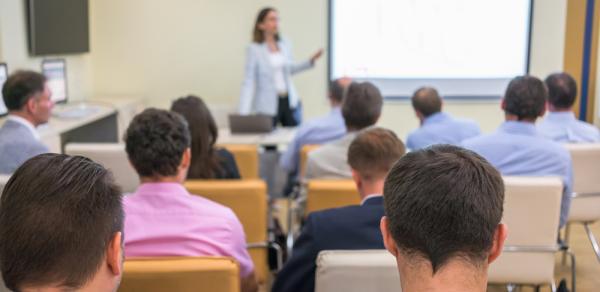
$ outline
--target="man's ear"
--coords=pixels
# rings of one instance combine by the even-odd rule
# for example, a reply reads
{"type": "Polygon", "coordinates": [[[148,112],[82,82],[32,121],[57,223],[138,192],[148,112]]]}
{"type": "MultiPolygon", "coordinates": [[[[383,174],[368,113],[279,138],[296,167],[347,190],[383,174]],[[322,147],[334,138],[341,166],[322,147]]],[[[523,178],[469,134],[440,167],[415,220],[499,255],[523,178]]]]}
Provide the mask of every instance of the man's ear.
{"type": "Polygon", "coordinates": [[[191,163],[191,148],[188,147],[184,152],[182,158],[180,166],[180,168],[187,169],[188,169],[191,163]]]}
{"type": "Polygon", "coordinates": [[[351,168],[351,173],[353,181],[354,181],[357,188],[357,190],[359,190],[360,191],[362,187],[362,179],[360,175],[356,170],[352,169],[351,168]]]}
{"type": "Polygon", "coordinates": [[[506,105],[504,97],[501,101],[501,104],[500,105],[502,110],[505,111],[506,105]]]}
{"type": "Polygon", "coordinates": [[[499,224],[495,232],[493,244],[491,249],[490,250],[488,258],[488,263],[491,263],[499,257],[502,252],[504,245],[504,243],[507,237],[508,233],[508,228],[506,224],[499,224]]]}
{"type": "Polygon", "coordinates": [[[24,108],[27,113],[31,114],[35,112],[37,107],[36,97],[34,96],[28,99],[23,108],[24,108]]]}
{"type": "Polygon", "coordinates": [[[108,267],[114,276],[118,276],[122,274],[123,256],[123,249],[122,232],[116,232],[113,236],[112,240],[109,244],[108,249],[106,253],[107,255],[106,259],[108,267]]]}
{"type": "Polygon", "coordinates": [[[396,257],[398,257],[398,249],[394,240],[393,239],[391,234],[388,229],[388,220],[386,216],[383,216],[380,221],[380,228],[383,238],[384,245],[389,252],[396,257]]]}

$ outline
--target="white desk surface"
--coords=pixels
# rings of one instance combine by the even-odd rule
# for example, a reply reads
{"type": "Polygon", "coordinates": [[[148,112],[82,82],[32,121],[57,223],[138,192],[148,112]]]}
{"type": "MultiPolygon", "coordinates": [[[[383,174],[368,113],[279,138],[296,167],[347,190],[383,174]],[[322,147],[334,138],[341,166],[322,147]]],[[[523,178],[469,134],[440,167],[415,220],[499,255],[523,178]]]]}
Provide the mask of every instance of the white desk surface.
{"type": "Polygon", "coordinates": [[[296,131],[296,127],[289,127],[285,128],[278,128],[273,131],[269,133],[261,134],[232,134],[229,128],[219,128],[219,134],[217,144],[253,144],[262,146],[267,145],[285,145],[290,143],[293,139],[296,131]]]}

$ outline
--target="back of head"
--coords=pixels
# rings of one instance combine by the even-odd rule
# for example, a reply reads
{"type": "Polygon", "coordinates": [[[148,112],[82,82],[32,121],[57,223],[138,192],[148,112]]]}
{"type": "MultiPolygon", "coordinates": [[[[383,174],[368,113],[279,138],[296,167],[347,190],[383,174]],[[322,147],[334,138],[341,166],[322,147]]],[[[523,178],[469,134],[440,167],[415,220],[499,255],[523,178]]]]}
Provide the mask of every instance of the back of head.
{"type": "Polygon", "coordinates": [[[23,108],[23,107],[31,97],[37,93],[44,91],[44,86],[46,82],[46,77],[39,73],[32,71],[17,71],[9,76],[3,86],[2,91],[3,99],[7,109],[10,111],[17,111],[23,108]]]}
{"type": "Polygon", "coordinates": [[[204,179],[214,178],[216,174],[215,172],[219,170],[219,165],[214,147],[218,137],[218,132],[216,124],[210,111],[201,98],[193,95],[179,98],[172,103],[171,110],[183,116],[187,122],[191,136],[191,147],[192,157],[188,174],[188,178],[193,179],[205,178],[204,179]]]}
{"type": "Polygon", "coordinates": [[[497,170],[483,158],[475,153],[458,147],[447,145],[438,145],[409,153],[402,157],[389,173],[384,186],[384,205],[388,223],[388,229],[398,248],[399,252],[411,262],[430,262],[434,274],[454,259],[459,258],[481,270],[486,265],[488,254],[493,245],[495,232],[502,217],[503,210],[504,190],[503,180],[497,170]]]}
{"type": "Polygon", "coordinates": [[[431,87],[422,87],[415,91],[411,99],[412,105],[414,109],[423,115],[423,117],[427,117],[436,113],[440,112],[442,107],[442,101],[440,96],[437,90],[431,87]]]}
{"type": "Polygon", "coordinates": [[[548,94],[547,90],[543,82],[538,78],[531,76],[519,76],[512,79],[507,88],[504,98],[504,110],[506,114],[514,115],[520,120],[534,120],[542,115],[545,110],[545,104],[548,94]]]}
{"type": "Polygon", "coordinates": [[[350,130],[359,130],[374,125],[380,117],[383,104],[383,98],[378,88],[369,82],[358,83],[354,82],[349,85],[342,107],[342,113],[346,126],[350,130]]]}
{"type": "Polygon", "coordinates": [[[91,280],[100,268],[112,239],[117,232],[122,232],[124,218],[119,187],[115,185],[111,173],[100,165],[86,158],[77,156],[73,157],[61,154],[42,154],[27,161],[13,174],[3,190],[0,207],[0,238],[5,239],[0,242],[0,266],[6,286],[12,290],[19,291],[24,288],[63,287],[67,290],[77,290],[91,280]]]}
{"type": "Polygon", "coordinates": [[[151,178],[176,176],[184,153],[190,146],[191,140],[188,128],[187,123],[183,117],[176,113],[164,110],[149,108],[134,117],[125,134],[126,151],[129,159],[140,177],[147,177],[151,178]]]}
{"type": "Polygon", "coordinates": [[[573,105],[576,99],[577,93],[577,86],[576,82],[571,75],[567,73],[561,72],[563,73],[555,73],[550,75],[545,79],[545,83],[548,89],[548,102],[552,105],[557,109],[570,109],[573,105]]]}
{"type": "Polygon", "coordinates": [[[351,168],[357,172],[363,179],[371,180],[376,179],[384,179],[387,174],[392,167],[405,152],[405,147],[401,140],[392,131],[382,128],[370,128],[360,132],[350,145],[348,151],[348,162],[351,168]]]}

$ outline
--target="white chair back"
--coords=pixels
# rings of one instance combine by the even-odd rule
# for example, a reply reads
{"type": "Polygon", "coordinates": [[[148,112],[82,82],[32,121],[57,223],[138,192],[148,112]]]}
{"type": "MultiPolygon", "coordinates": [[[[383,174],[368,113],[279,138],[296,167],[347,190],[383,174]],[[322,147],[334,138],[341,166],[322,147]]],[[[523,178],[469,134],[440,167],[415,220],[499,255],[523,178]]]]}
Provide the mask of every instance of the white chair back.
{"type": "Polygon", "coordinates": [[[489,266],[489,282],[499,284],[511,283],[516,284],[529,284],[533,285],[554,284],[554,264],[555,254],[558,250],[557,242],[563,184],[559,177],[504,177],[505,189],[504,215],[502,220],[508,227],[508,235],[503,252],[499,258],[489,266]]]}
{"type": "Polygon", "coordinates": [[[123,193],[129,193],[135,191],[135,190],[139,184],[139,178],[135,170],[130,164],[126,153],[124,144],[116,143],[71,143],[66,145],[65,149],[65,153],[69,155],[78,155],[90,158],[90,159],[101,164],[108,169],[112,171],[116,182],[122,189],[123,193]]]}
{"type": "Polygon", "coordinates": [[[569,222],[591,222],[600,220],[600,180],[598,176],[600,173],[600,144],[567,144],[566,147],[569,151],[571,155],[573,166],[573,176],[574,184],[573,188],[574,196],[570,207],[569,222]]]}
{"type": "Polygon", "coordinates": [[[375,292],[396,292],[401,291],[400,280],[396,260],[387,250],[327,250],[319,253],[317,260],[317,265],[315,285],[315,292],[332,292],[336,291],[355,292],[362,292],[366,291],[375,292]]]}

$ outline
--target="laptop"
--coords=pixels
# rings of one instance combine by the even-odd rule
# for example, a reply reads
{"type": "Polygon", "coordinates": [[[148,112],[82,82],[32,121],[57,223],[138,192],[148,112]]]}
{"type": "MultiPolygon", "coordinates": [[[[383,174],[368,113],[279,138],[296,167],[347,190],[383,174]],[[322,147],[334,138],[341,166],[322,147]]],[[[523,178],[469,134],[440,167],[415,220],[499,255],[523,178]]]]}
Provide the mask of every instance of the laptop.
{"type": "Polygon", "coordinates": [[[273,117],[268,115],[249,115],[229,114],[229,121],[230,129],[232,134],[247,134],[264,133],[268,133],[272,131],[274,127],[273,122],[273,117]]]}

